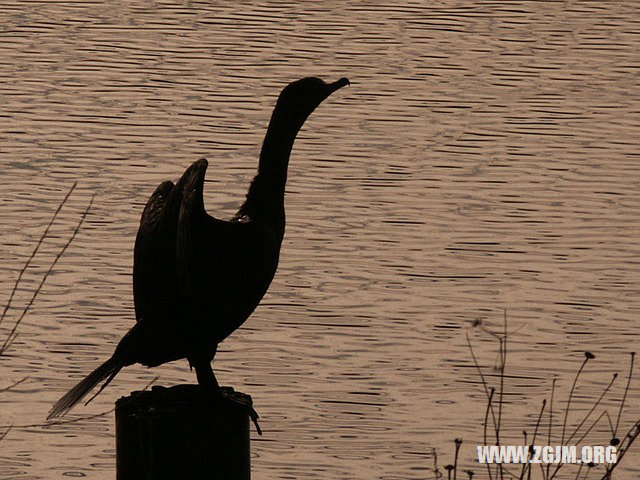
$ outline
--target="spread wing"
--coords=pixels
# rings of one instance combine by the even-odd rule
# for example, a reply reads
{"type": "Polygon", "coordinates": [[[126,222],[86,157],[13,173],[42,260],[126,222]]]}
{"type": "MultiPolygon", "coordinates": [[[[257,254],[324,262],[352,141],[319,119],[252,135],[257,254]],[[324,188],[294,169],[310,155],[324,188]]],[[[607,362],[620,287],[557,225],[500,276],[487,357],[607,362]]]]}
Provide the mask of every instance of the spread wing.
{"type": "Polygon", "coordinates": [[[179,183],[182,190],[182,198],[178,220],[175,252],[177,281],[183,295],[191,299],[198,299],[197,303],[201,305],[207,296],[210,302],[215,300],[218,282],[230,280],[225,264],[230,261],[229,252],[225,247],[228,239],[236,239],[237,243],[241,238],[235,224],[217,219],[207,214],[204,207],[203,192],[207,161],[202,159],[192,165],[184,174],[179,183]]]}
{"type": "Polygon", "coordinates": [[[280,244],[275,234],[262,235],[259,227],[250,222],[224,221],[213,218],[204,211],[203,191],[207,160],[201,159],[191,165],[175,185],[168,182],[162,183],[151,197],[143,213],[136,241],[134,256],[134,295],[137,321],[153,326],[146,332],[172,332],[161,338],[176,340],[172,335],[201,336],[206,332],[216,338],[223,339],[251,314],[268,287],[276,268],[280,244]],[[185,323],[191,326],[185,330],[185,323]]]}
{"type": "Polygon", "coordinates": [[[158,241],[158,236],[163,219],[167,203],[174,186],[173,182],[167,181],[159,185],[148,201],[143,211],[135,242],[134,253],[133,280],[134,300],[136,315],[136,321],[152,316],[154,291],[157,284],[156,280],[159,269],[155,261],[161,247],[158,241]]]}
{"type": "MultiPolygon", "coordinates": [[[[269,285],[275,271],[279,246],[275,239],[269,239],[251,222],[225,221],[214,218],[206,213],[203,201],[204,178],[207,165],[205,159],[193,164],[185,173],[180,181],[183,193],[178,222],[176,246],[176,272],[178,285],[188,304],[194,307],[196,316],[203,316],[215,322],[233,323],[232,318],[246,319],[256,306],[269,285]]],[[[228,328],[221,324],[217,328],[228,328]]]]}
{"type": "MultiPolygon", "coordinates": [[[[142,214],[140,225],[135,242],[133,276],[134,298],[137,321],[154,324],[175,322],[186,314],[185,308],[194,303],[187,300],[197,294],[201,287],[197,280],[203,277],[198,271],[200,267],[196,258],[192,255],[183,255],[190,250],[177,247],[180,240],[179,223],[181,212],[190,212],[186,216],[191,220],[214,219],[205,213],[202,198],[202,190],[207,163],[203,158],[191,165],[175,185],[168,181],[161,184],[151,196],[142,214]],[[185,192],[189,192],[189,201],[185,203],[185,192]]],[[[199,232],[188,232],[189,236],[198,237],[199,232]]]]}
{"type": "Polygon", "coordinates": [[[178,188],[172,182],[168,181],[162,183],[151,196],[142,214],[139,228],[136,238],[134,250],[133,285],[136,320],[154,321],[167,315],[167,306],[171,303],[170,298],[167,294],[172,291],[175,283],[175,263],[174,259],[175,239],[180,204],[182,195],[178,188]]]}

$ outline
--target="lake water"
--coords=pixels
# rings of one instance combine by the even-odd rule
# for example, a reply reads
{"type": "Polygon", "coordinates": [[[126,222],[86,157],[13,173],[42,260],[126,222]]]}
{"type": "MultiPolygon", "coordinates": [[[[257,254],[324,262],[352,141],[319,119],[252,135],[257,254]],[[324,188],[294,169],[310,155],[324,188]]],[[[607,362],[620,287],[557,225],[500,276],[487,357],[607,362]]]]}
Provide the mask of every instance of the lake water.
{"type": "MultiPolygon", "coordinates": [[[[454,437],[463,438],[460,463],[484,477],[473,457],[482,438],[486,399],[465,340],[468,333],[491,386],[496,384],[497,341],[472,326],[474,321],[498,331],[506,308],[509,327],[503,442],[522,443],[522,430],[532,431],[543,397],[550,398],[552,378],[557,378],[554,415],[561,415],[574,376],[587,350],[595,353],[575,391],[568,424],[576,425],[617,371],[621,374],[595,416],[606,406],[615,424],[631,352],[638,349],[640,310],[640,2],[410,1],[376,3],[367,0],[346,2],[102,2],[4,2],[0,9],[0,297],[5,305],[16,277],[56,208],[74,181],[79,183],[28,272],[0,331],[3,341],[52,260],[64,245],[93,194],[96,200],[80,232],[60,260],[18,330],[20,336],[0,360],[0,389],[26,377],[20,385],[0,393],[0,424],[13,427],[0,444],[0,478],[21,479],[76,477],[115,478],[114,417],[81,418],[109,410],[116,399],[144,386],[157,375],[162,385],[196,381],[184,360],[157,368],[129,367],[88,406],[78,406],[68,417],[76,422],[40,427],[54,400],[107,357],[134,320],[131,280],[133,243],[143,205],[160,181],[177,178],[191,162],[207,156],[206,207],[217,218],[232,216],[256,170],[258,152],[277,94],[289,81],[312,74],[331,81],[346,75],[353,84],[332,96],[311,117],[298,137],[290,164],[286,203],[288,223],[278,273],[265,299],[245,325],[222,344],[213,365],[221,382],[251,394],[262,419],[263,438],[252,432],[253,479],[431,479],[435,447],[440,468],[452,460],[454,437]]],[[[639,380],[635,374],[619,428],[628,429],[640,417],[639,380]]],[[[626,455],[616,478],[638,476],[639,448],[626,455]]],[[[603,418],[584,442],[606,445],[612,432],[603,418]]],[[[563,478],[574,478],[577,468],[565,467],[563,478]]],[[[552,445],[560,442],[556,425],[552,445]]]]}

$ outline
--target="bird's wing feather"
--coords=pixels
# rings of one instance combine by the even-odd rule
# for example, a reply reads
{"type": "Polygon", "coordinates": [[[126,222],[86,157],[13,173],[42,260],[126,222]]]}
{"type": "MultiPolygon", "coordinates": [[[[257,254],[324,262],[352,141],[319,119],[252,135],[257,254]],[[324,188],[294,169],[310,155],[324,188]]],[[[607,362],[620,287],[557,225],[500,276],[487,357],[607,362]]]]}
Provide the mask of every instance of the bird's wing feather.
{"type": "Polygon", "coordinates": [[[279,245],[276,240],[262,234],[262,229],[250,222],[222,221],[207,214],[204,209],[203,191],[207,162],[203,159],[192,164],[174,186],[163,184],[152,197],[143,215],[136,243],[134,267],[134,291],[137,319],[153,326],[149,331],[167,331],[178,332],[184,322],[199,322],[206,318],[220,339],[237,327],[228,317],[244,320],[251,313],[266,290],[274,273],[279,245]]]}
{"type": "Polygon", "coordinates": [[[206,251],[210,254],[206,256],[214,259],[217,255],[217,244],[225,223],[212,217],[205,212],[203,196],[204,181],[207,165],[206,160],[202,159],[191,166],[184,174],[180,181],[182,192],[182,200],[178,220],[175,251],[177,282],[183,294],[187,297],[198,297],[204,293],[203,279],[208,277],[207,273],[211,273],[203,263],[202,253],[206,251]],[[203,224],[213,222],[220,227],[213,230],[211,235],[204,237],[203,224]]]}
{"type": "Polygon", "coordinates": [[[137,321],[144,317],[149,316],[149,304],[151,303],[153,283],[156,267],[154,260],[158,250],[157,237],[159,228],[167,201],[174,187],[173,182],[167,181],[159,185],[155,191],[150,197],[143,211],[135,242],[134,253],[133,279],[134,299],[137,321]]]}
{"type": "Polygon", "coordinates": [[[206,161],[199,161],[190,167],[179,182],[182,186],[182,200],[178,223],[176,243],[176,277],[180,289],[186,297],[199,297],[200,302],[219,305],[224,303],[225,292],[232,288],[237,276],[245,276],[246,265],[252,252],[259,250],[249,246],[250,241],[255,241],[255,236],[251,231],[251,225],[238,222],[225,221],[214,218],[205,212],[203,200],[203,191],[206,161]]]}
{"type": "Polygon", "coordinates": [[[180,190],[171,182],[167,181],[162,183],[151,196],[143,212],[135,243],[134,254],[133,282],[134,288],[134,300],[136,312],[136,320],[154,321],[166,310],[166,306],[160,300],[169,298],[161,293],[171,291],[175,276],[175,268],[172,254],[175,250],[175,235],[180,204],[182,196],[180,190]]]}

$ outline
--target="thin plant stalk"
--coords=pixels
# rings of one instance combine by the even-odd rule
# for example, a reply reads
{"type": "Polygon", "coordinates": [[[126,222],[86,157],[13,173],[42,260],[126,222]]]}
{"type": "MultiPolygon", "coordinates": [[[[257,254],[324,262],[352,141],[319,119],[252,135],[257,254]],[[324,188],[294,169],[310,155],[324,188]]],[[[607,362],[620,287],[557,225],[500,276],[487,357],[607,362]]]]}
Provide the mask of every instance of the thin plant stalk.
{"type": "Polygon", "coordinates": [[[590,357],[586,356],[582,363],[575,377],[570,391],[569,396],[565,410],[565,414],[564,416],[562,433],[561,438],[561,445],[565,444],[564,442],[566,429],[566,425],[573,395],[579,377],[590,357]]]}
{"type": "MultiPolygon", "coordinates": [[[[488,396],[487,406],[485,412],[483,427],[483,439],[484,445],[487,445],[487,432],[488,418],[490,410],[492,410],[492,399],[495,392],[495,389],[492,387],[488,396]]],[[[486,463],[489,480],[493,480],[490,463],[486,463]]]]}
{"type": "Polygon", "coordinates": [[[433,450],[433,455],[434,461],[433,465],[434,477],[436,480],[441,479],[442,475],[438,467],[438,462],[437,451],[434,447],[433,450]]]}
{"type": "Polygon", "coordinates": [[[490,394],[489,388],[483,373],[476,358],[475,353],[471,344],[468,333],[466,335],[467,344],[473,359],[476,369],[478,372],[486,395],[488,400],[488,408],[490,408],[494,429],[497,429],[497,422],[495,412],[491,400],[493,393],[490,394]]]}
{"type": "MultiPolygon", "coordinates": [[[[500,446],[500,438],[502,407],[503,398],[504,376],[503,360],[504,356],[503,349],[504,348],[503,339],[498,337],[499,345],[499,359],[500,363],[499,368],[499,372],[500,380],[498,392],[498,415],[497,424],[495,431],[496,446],[500,446]]],[[[502,465],[501,463],[496,463],[495,470],[496,468],[496,478],[503,480],[502,465]]]]}
{"type": "Polygon", "coordinates": [[[38,251],[63,206],[77,185],[77,182],[74,183],[58,206],[45,230],[39,239],[35,247],[30,256],[21,270],[15,282],[9,298],[0,317],[0,325],[1,325],[6,315],[23,275],[38,251]]]}
{"type": "Polygon", "coordinates": [[[614,373],[612,378],[610,382],[601,394],[597,401],[594,404],[590,410],[585,416],[581,422],[576,428],[572,434],[567,438],[566,442],[569,443],[574,437],[590,416],[595,410],[599,405],[606,394],[608,393],[617,377],[617,373],[614,373]]]}
{"type": "MultiPolygon", "coordinates": [[[[604,412],[599,416],[598,416],[591,426],[590,426],[579,440],[574,443],[579,446],[584,439],[606,414],[606,412],[604,412]]],[[[554,478],[558,472],[564,465],[563,463],[559,463],[554,471],[548,478],[548,480],[550,480],[554,478]]]]}
{"type": "Polygon", "coordinates": [[[617,418],[616,423],[613,434],[613,438],[616,438],[621,416],[626,398],[628,392],[630,387],[630,383],[633,371],[635,356],[635,352],[631,352],[631,357],[630,364],[629,373],[626,386],[624,392],[623,398],[620,405],[617,418]]]}
{"type": "Polygon", "coordinates": [[[17,336],[16,331],[21,322],[32,305],[48,277],[59,260],[76,236],[91,207],[95,197],[95,193],[91,198],[89,203],[82,215],[70,238],[69,239],[55,258],[51,264],[48,270],[43,277],[40,283],[34,292],[30,300],[11,330],[4,343],[0,349],[0,353],[4,352],[11,344],[17,336]]]}
{"type": "MultiPolygon", "coordinates": [[[[60,419],[48,421],[44,423],[26,424],[20,425],[0,426],[0,429],[12,429],[14,426],[22,429],[27,428],[34,428],[47,426],[71,424],[72,423],[76,423],[80,421],[93,419],[107,415],[115,411],[115,407],[110,409],[110,410],[95,414],[89,415],[84,415],[69,419],[60,419]]],[[[149,381],[141,391],[132,393],[133,397],[149,389],[160,377],[156,376],[151,380],[149,381]]]]}
{"type": "Polygon", "coordinates": [[[609,415],[605,410],[605,416],[608,422],[609,428],[613,437],[614,434],[614,428],[613,423],[609,415]]]}
{"type": "MultiPolygon", "coordinates": [[[[640,421],[635,424],[631,428],[618,447],[619,455],[615,464],[607,466],[604,478],[610,479],[613,471],[628,449],[635,441],[635,440],[640,433],[640,421]],[[626,439],[627,445],[623,445],[626,439]]],[[[612,427],[613,435],[613,439],[616,439],[617,431],[625,400],[630,387],[630,381],[633,369],[635,357],[635,352],[631,352],[631,357],[628,380],[625,389],[618,414],[615,428],[612,427]]],[[[611,426],[610,418],[609,422],[611,426]]]]}
{"type": "MultiPolygon", "coordinates": [[[[549,423],[548,430],[547,445],[551,445],[552,430],[553,422],[553,404],[555,392],[556,378],[553,378],[552,383],[550,402],[550,406],[549,423]]],[[[543,474],[543,478],[548,479],[550,470],[550,466],[551,465],[547,464],[546,469],[546,476],[545,473],[545,468],[541,465],[543,474]]]]}
{"type": "Polygon", "coordinates": [[[579,466],[578,470],[575,477],[575,480],[579,480],[579,477],[583,467],[583,466],[582,462],[579,466]]]}
{"type": "MultiPolygon", "coordinates": [[[[496,445],[500,446],[500,440],[499,436],[501,428],[502,415],[504,398],[504,388],[505,372],[507,353],[507,324],[506,309],[504,310],[503,333],[503,337],[499,338],[500,354],[500,385],[499,394],[498,417],[498,426],[496,432],[496,445]]],[[[501,480],[504,478],[503,473],[503,468],[502,463],[498,463],[498,468],[501,480]]]]}
{"type": "Polygon", "coordinates": [[[626,435],[624,440],[628,440],[626,446],[622,447],[622,442],[620,448],[618,449],[619,453],[616,464],[615,462],[608,471],[603,478],[610,478],[613,470],[619,465],[621,460],[640,434],[640,420],[632,426],[626,435]]]}
{"type": "MultiPolygon", "coordinates": [[[[606,471],[600,480],[611,480],[613,470],[619,465],[622,458],[640,435],[640,419],[631,427],[621,442],[616,438],[634,370],[635,352],[632,352],[627,381],[614,426],[609,413],[605,410],[590,424],[577,440],[573,440],[589,420],[611,390],[618,376],[615,372],[610,381],[586,414],[572,432],[567,431],[568,418],[578,381],[588,361],[596,357],[590,352],[584,352],[585,358],[576,373],[568,397],[563,418],[560,444],[571,443],[579,446],[605,417],[608,422],[608,426],[613,435],[611,445],[619,445],[617,462],[605,466],[606,471]]],[[[499,344],[499,386],[489,388],[476,356],[468,334],[466,334],[467,343],[487,397],[487,403],[484,416],[483,429],[484,445],[488,444],[489,414],[491,414],[495,432],[496,446],[500,446],[500,436],[503,412],[505,375],[508,350],[507,344],[506,310],[502,334],[492,332],[478,323],[482,331],[496,338],[499,344]],[[493,401],[497,393],[499,404],[496,411],[493,401]]],[[[531,480],[532,472],[531,464],[527,462],[522,466],[519,477],[499,463],[497,464],[495,470],[487,463],[488,479],[503,480],[507,476],[520,480],[524,479],[531,480]]],[[[547,432],[547,445],[552,445],[552,432],[554,424],[553,405],[557,377],[553,378],[549,406],[549,422],[547,432]]],[[[553,480],[565,463],[557,463],[552,473],[550,464],[540,464],[542,480],[553,480]]],[[[544,398],[530,443],[535,444],[546,406],[546,400],[544,398]]],[[[592,464],[581,465],[575,475],[576,480],[590,478],[592,464]]],[[[454,464],[448,466],[449,477],[453,469],[453,478],[456,478],[459,449],[457,438],[454,464]]],[[[523,431],[524,440],[529,448],[527,432],[523,431]]],[[[527,447],[527,459],[530,459],[530,451],[527,447]]]]}
{"type": "Polygon", "coordinates": [[[19,380],[8,386],[1,389],[0,388],[0,393],[3,393],[10,390],[16,386],[22,383],[28,379],[30,377],[25,377],[20,380],[19,380]]]}
{"type": "MultiPolygon", "coordinates": [[[[542,416],[546,406],[546,399],[543,399],[541,409],[538,417],[536,422],[531,444],[527,443],[525,434],[525,445],[529,446],[530,445],[535,445],[535,441],[537,436],[538,430],[541,423],[542,416]]],[[[531,472],[530,463],[524,463],[522,469],[521,474],[519,478],[521,480],[523,479],[528,467],[529,472],[528,475],[530,478],[531,472]]],[[[527,453],[527,460],[530,453],[528,448],[527,453]]]]}
{"type": "Polygon", "coordinates": [[[458,458],[460,447],[462,443],[462,439],[455,439],[455,451],[453,469],[453,480],[457,480],[457,472],[458,458]]]}
{"type": "MultiPolygon", "coordinates": [[[[491,411],[496,441],[496,445],[500,446],[500,440],[501,422],[504,391],[504,382],[505,378],[504,374],[506,361],[506,347],[507,327],[506,308],[504,314],[504,326],[502,335],[495,333],[485,328],[480,324],[480,330],[497,339],[499,346],[499,351],[498,356],[499,360],[499,364],[498,368],[500,377],[500,385],[498,391],[498,412],[497,419],[493,405],[491,403],[491,411]]],[[[485,379],[481,372],[476,358],[472,348],[467,333],[467,341],[473,356],[474,361],[479,372],[485,389],[485,393],[489,392],[485,379]]],[[[496,469],[495,473],[497,478],[504,479],[504,466],[501,464],[496,464],[496,469]]]]}

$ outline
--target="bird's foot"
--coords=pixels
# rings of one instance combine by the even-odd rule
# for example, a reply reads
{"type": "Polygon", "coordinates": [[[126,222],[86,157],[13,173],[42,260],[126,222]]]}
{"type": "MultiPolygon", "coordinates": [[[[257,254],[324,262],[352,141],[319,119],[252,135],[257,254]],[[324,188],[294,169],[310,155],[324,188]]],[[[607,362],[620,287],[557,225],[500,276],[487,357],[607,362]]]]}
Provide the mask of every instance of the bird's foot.
{"type": "Polygon", "coordinates": [[[258,422],[259,416],[253,406],[253,402],[251,396],[241,392],[237,392],[231,387],[219,387],[216,389],[205,389],[205,396],[209,399],[218,402],[240,406],[249,416],[254,424],[259,435],[262,436],[262,431],[258,422]]]}

